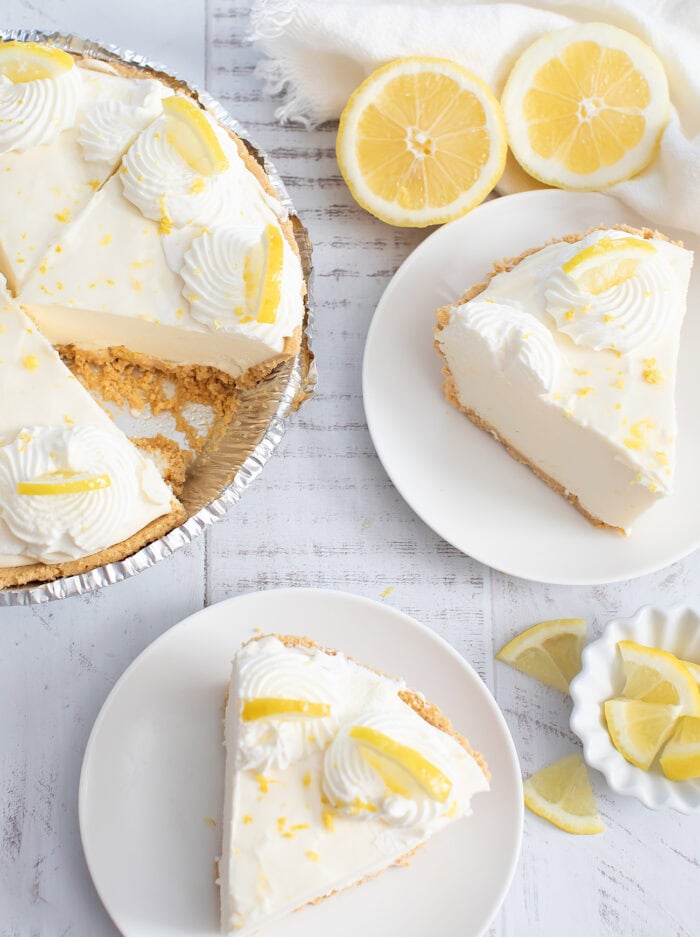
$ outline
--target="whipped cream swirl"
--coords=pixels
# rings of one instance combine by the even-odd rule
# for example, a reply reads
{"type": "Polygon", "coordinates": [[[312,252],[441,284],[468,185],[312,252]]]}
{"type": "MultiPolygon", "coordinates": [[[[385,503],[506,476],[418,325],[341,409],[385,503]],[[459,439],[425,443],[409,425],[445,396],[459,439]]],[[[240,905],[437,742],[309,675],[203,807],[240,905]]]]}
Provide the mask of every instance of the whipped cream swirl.
{"type": "Polygon", "coordinates": [[[171,92],[159,81],[148,79],[135,81],[129,101],[120,101],[115,99],[98,101],[87,107],[79,129],[78,141],[82,148],[86,161],[114,165],[132,142],[138,133],[142,130],[162,112],[162,99],[171,92]]]}
{"type": "MultiPolygon", "coordinates": [[[[360,819],[382,819],[391,826],[425,830],[432,826],[448,811],[454,810],[453,801],[465,793],[456,782],[465,762],[471,759],[485,789],[486,783],[476,763],[452,737],[429,725],[394,693],[374,708],[364,712],[352,721],[343,725],[324,755],[322,784],[324,794],[335,807],[345,814],[360,819]],[[400,744],[416,750],[453,782],[453,789],[444,804],[433,798],[416,784],[408,796],[389,790],[381,774],[364,756],[362,746],[349,734],[352,726],[368,727],[387,736],[400,744]]],[[[468,795],[465,803],[458,803],[459,814],[468,810],[468,795]]]]}
{"type": "Polygon", "coordinates": [[[50,143],[64,130],[74,125],[79,107],[83,99],[83,85],[80,69],[74,65],[66,71],[52,78],[44,78],[15,84],[5,76],[0,75],[0,154],[12,151],[24,151],[37,146],[50,143]]]}
{"type": "Polygon", "coordinates": [[[542,394],[552,392],[561,364],[561,356],[551,333],[536,317],[524,311],[516,305],[504,301],[478,298],[460,307],[457,311],[463,324],[483,341],[500,364],[504,373],[513,383],[524,381],[542,394]]]}
{"type": "Polygon", "coordinates": [[[235,173],[231,168],[213,176],[204,176],[194,170],[167,139],[167,118],[163,115],[138,135],[124,156],[121,176],[125,195],[147,218],[158,221],[167,218],[175,228],[191,225],[211,227],[218,223],[235,218],[238,196],[235,173]]]}
{"type": "Polygon", "coordinates": [[[95,553],[127,538],[145,525],[134,521],[138,503],[144,501],[169,508],[171,493],[152,462],[139,454],[126,438],[91,425],[68,427],[32,426],[21,430],[13,441],[0,447],[0,516],[13,536],[23,544],[23,554],[32,559],[48,563],[65,562],[95,553]],[[109,475],[109,486],[95,490],[67,494],[39,495],[17,493],[19,484],[44,478],[55,473],[77,473],[90,476],[109,475]]]}
{"type": "Polygon", "coordinates": [[[546,309],[555,321],[559,330],[570,337],[576,343],[596,350],[609,349],[627,353],[656,339],[667,327],[674,308],[678,303],[677,280],[670,263],[659,253],[640,258],[637,272],[626,280],[598,294],[589,293],[580,289],[574,278],[558,267],[550,274],[545,287],[546,309]]]}
{"type": "Polygon", "coordinates": [[[263,771],[286,768],[292,763],[314,750],[325,747],[337,731],[345,710],[338,684],[338,675],[333,659],[324,654],[297,647],[287,647],[275,638],[270,637],[249,643],[238,655],[238,698],[245,701],[261,698],[275,698],[301,700],[330,705],[330,715],[323,717],[275,716],[239,723],[238,767],[243,770],[263,771]]]}

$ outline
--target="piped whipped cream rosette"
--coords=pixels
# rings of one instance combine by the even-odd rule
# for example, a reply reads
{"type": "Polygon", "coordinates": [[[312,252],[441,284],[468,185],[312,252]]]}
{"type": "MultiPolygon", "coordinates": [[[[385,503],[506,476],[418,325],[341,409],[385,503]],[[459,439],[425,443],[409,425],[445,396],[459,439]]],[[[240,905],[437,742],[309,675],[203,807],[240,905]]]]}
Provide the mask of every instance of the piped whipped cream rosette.
{"type": "Polygon", "coordinates": [[[125,439],[91,425],[73,427],[37,426],[23,428],[14,440],[0,447],[0,554],[21,553],[27,558],[45,563],[61,563],[98,552],[126,539],[150,520],[148,507],[141,509],[138,504],[144,500],[147,506],[168,505],[172,496],[153,463],[142,455],[125,439]],[[144,515],[143,523],[134,522],[134,513],[144,515]]]}
{"type": "Polygon", "coordinates": [[[461,303],[438,310],[436,345],[446,362],[444,390],[447,400],[502,442],[509,453],[532,468],[543,480],[573,503],[594,524],[627,532],[636,518],[672,489],[677,429],[674,397],[678,351],[693,254],[660,235],[623,227],[598,230],[562,239],[496,266],[486,283],[472,288],[461,303]]]}
{"type": "Polygon", "coordinates": [[[472,795],[488,789],[488,774],[482,759],[454,731],[439,711],[400,682],[363,666],[334,651],[325,651],[306,639],[265,636],[247,643],[234,658],[226,715],[225,736],[227,755],[222,855],[219,864],[223,931],[245,935],[307,902],[356,883],[387,868],[452,821],[470,814],[472,795]]]}

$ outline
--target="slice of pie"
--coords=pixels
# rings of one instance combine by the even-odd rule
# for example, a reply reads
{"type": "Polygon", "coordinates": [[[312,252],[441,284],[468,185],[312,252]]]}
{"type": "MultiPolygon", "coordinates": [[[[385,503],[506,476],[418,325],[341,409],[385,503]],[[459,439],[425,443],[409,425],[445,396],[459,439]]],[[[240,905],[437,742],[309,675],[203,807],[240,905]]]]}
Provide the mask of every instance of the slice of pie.
{"type": "Polygon", "coordinates": [[[657,232],[620,226],[567,237],[495,265],[487,280],[472,287],[457,304],[437,310],[436,348],[444,358],[445,398],[500,441],[511,456],[529,466],[544,481],[570,501],[592,524],[627,532],[637,517],[672,491],[677,430],[675,396],[677,358],[693,254],[657,232]]]}
{"type": "Polygon", "coordinates": [[[472,795],[489,789],[489,774],[484,760],[452,726],[439,709],[400,682],[303,638],[266,635],[246,643],[234,659],[225,720],[226,770],[222,853],[219,865],[222,931],[243,936],[303,905],[348,888],[402,861],[436,832],[470,813],[472,795]]]}
{"type": "Polygon", "coordinates": [[[271,196],[266,179],[241,146],[191,100],[174,95],[163,102],[164,113],[139,134],[126,153],[121,168],[93,198],[84,212],[42,259],[18,296],[50,341],[92,351],[124,346],[140,360],[178,366],[210,366],[228,375],[239,384],[250,384],[269,372],[276,364],[296,353],[300,343],[304,285],[296,244],[278,200],[271,196]]]}
{"type": "Polygon", "coordinates": [[[0,45],[0,264],[10,287],[16,291],[69,222],[77,217],[93,195],[115,169],[132,139],[162,111],[162,98],[173,93],[159,81],[121,76],[111,66],[89,59],[76,59],[67,52],[35,43],[9,42],[0,45]]]}
{"type": "Polygon", "coordinates": [[[5,293],[0,294],[0,527],[0,587],[72,575],[127,556],[182,521],[184,512],[151,459],[140,453],[64,365],[50,344],[40,335],[32,322],[5,293]]]}

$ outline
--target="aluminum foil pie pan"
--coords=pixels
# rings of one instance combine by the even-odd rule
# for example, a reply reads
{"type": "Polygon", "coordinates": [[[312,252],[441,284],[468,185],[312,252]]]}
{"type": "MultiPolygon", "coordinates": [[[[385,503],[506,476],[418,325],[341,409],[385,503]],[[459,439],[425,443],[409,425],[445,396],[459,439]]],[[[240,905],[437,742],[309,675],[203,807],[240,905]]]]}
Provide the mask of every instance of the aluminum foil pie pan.
{"type": "Polygon", "coordinates": [[[209,94],[180,79],[162,65],[129,50],[88,40],[66,33],[46,33],[34,30],[0,30],[0,40],[38,41],[109,63],[124,64],[148,74],[165,79],[201,102],[218,122],[235,133],[262,167],[291,219],[308,290],[301,349],[295,358],[279,366],[265,379],[254,387],[238,391],[239,403],[235,419],[213,450],[193,463],[180,498],[189,514],[185,522],[124,560],[103,565],[85,573],[34,585],[0,590],[0,606],[29,605],[86,593],[133,576],[191,542],[209,526],[226,515],[260,473],[282,439],[291,414],[313,394],[316,381],[316,368],[310,345],[312,314],[310,306],[311,246],[306,230],[299,219],[285,186],[271,161],[240,124],[209,94]]]}

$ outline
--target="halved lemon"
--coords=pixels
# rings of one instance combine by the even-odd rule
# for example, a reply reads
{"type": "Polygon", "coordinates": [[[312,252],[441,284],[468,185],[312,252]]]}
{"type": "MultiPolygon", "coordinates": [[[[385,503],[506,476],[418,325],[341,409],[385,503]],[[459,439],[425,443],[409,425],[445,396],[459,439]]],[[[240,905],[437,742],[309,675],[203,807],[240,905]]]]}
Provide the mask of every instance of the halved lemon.
{"type": "Polygon", "coordinates": [[[603,23],[584,23],[547,35],[533,43],[516,62],[503,90],[502,103],[512,152],[526,171],[541,181],[564,189],[596,190],[630,178],[647,166],[657,151],[658,143],[669,118],[669,95],[667,79],[662,64],[651,48],[631,33],[603,23]]]}
{"type": "Polygon", "coordinates": [[[55,78],[71,69],[74,65],[74,59],[70,54],[59,49],[33,42],[12,41],[0,44],[0,73],[15,84],[24,83],[40,79],[55,78]]]}
{"type": "Polygon", "coordinates": [[[642,701],[637,699],[619,698],[606,701],[604,708],[608,731],[614,746],[630,763],[646,771],[650,768],[659,751],[670,736],[681,713],[681,707],[674,705],[642,701]]]}
{"type": "Polygon", "coordinates": [[[163,100],[163,110],[166,116],[166,138],[193,170],[202,175],[208,177],[224,172],[228,168],[229,163],[213,128],[202,111],[194,101],[179,95],[173,95],[163,100]]]}
{"type": "Polygon", "coordinates": [[[388,224],[420,227],[442,223],[463,215],[486,197],[503,173],[507,148],[505,128],[499,104],[485,84],[457,63],[438,58],[413,57],[396,60],[374,71],[353,94],[341,115],[337,141],[337,154],[340,170],[356,202],[388,224]]]}
{"type": "Polygon", "coordinates": [[[581,654],[586,638],[586,620],[574,618],[546,621],[535,625],[519,634],[504,646],[495,657],[500,660],[558,690],[567,694],[570,682],[581,669],[581,654]]]}
{"type": "Polygon", "coordinates": [[[678,781],[700,778],[700,718],[691,716],[683,716],[679,720],[672,736],[666,745],[660,759],[661,768],[665,776],[671,780],[678,781]]]}
{"type": "Polygon", "coordinates": [[[624,697],[634,700],[680,707],[683,714],[700,715],[700,689],[685,664],[669,652],[656,648],[644,646],[632,641],[621,641],[617,645],[622,658],[626,681],[622,692],[624,697]]]}
{"type": "Polygon", "coordinates": [[[566,832],[577,834],[596,834],[604,831],[605,827],[598,813],[586,766],[580,755],[572,754],[540,770],[524,781],[524,793],[525,805],[533,812],[566,832]]]}
{"type": "Polygon", "coordinates": [[[651,242],[642,238],[628,237],[617,238],[603,237],[593,244],[579,251],[562,266],[563,272],[573,278],[581,290],[597,295],[615,286],[619,285],[636,274],[640,263],[644,258],[656,253],[656,248],[651,242]]]}

